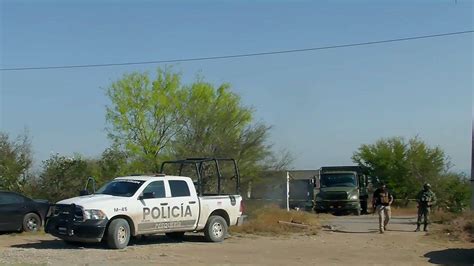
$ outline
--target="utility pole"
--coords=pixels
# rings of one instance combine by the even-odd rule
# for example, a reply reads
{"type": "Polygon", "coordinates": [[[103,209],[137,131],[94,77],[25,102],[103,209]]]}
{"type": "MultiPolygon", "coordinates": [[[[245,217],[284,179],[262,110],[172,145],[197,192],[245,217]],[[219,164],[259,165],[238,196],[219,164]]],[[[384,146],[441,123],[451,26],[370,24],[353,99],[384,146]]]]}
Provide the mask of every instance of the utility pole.
{"type": "Polygon", "coordinates": [[[472,131],[471,150],[471,211],[474,211],[474,116],[473,118],[472,131]]]}
{"type": "Polygon", "coordinates": [[[289,211],[289,201],[290,193],[289,188],[290,176],[289,172],[287,172],[286,179],[286,203],[287,211],[289,211]]]}

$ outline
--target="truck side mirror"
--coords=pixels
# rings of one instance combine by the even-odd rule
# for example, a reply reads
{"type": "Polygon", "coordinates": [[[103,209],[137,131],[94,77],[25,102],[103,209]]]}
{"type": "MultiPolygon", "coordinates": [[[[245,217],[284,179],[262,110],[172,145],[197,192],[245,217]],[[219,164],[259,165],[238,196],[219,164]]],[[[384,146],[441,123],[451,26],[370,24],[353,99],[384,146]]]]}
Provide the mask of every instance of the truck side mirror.
{"type": "Polygon", "coordinates": [[[89,195],[93,193],[95,193],[96,189],[95,183],[96,185],[95,179],[92,177],[88,177],[88,178],[85,185],[84,189],[79,192],[79,195],[82,196],[89,195]],[[91,193],[88,191],[89,183],[92,183],[92,190],[93,192],[91,193]]]}

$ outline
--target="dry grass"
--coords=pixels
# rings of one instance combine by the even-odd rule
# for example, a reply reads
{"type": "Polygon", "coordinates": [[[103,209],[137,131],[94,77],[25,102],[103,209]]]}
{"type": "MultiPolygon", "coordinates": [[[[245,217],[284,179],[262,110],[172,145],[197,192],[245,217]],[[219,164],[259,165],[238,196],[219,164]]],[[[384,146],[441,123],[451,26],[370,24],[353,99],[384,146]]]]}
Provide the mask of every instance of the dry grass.
{"type": "Polygon", "coordinates": [[[436,231],[434,235],[443,235],[447,237],[451,240],[456,240],[474,243],[474,212],[467,212],[465,213],[456,215],[451,213],[438,214],[438,216],[433,217],[433,221],[442,223],[441,230],[436,231]]]}
{"type": "Polygon", "coordinates": [[[432,212],[430,215],[430,218],[433,223],[442,224],[448,224],[452,221],[456,219],[458,217],[462,215],[458,213],[446,212],[441,210],[439,211],[432,212]]]}
{"type": "Polygon", "coordinates": [[[24,236],[42,236],[47,234],[43,229],[42,227],[39,231],[33,232],[15,232],[17,231],[11,232],[0,232],[0,235],[7,235],[11,237],[24,236]]]}
{"type": "MultiPolygon", "coordinates": [[[[442,224],[444,224],[451,221],[460,215],[455,213],[443,211],[444,210],[441,210],[431,211],[430,218],[433,223],[442,224]]],[[[392,207],[392,215],[399,216],[417,216],[418,209],[415,207],[403,208],[405,207],[392,207]]]]}
{"type": "MultiPolygon", "coordinates": [[[[433,237],[439,240],[447,239],[450,240],[456,240],[470,242],[474,243],[474,212],[458,213],[447,212],[442,210],[435,210],[430,215],[430,219],[432,223],[439,224],[439,226],[436,226],[434,231],[430,233],[433,237]]],[[[392,208],[392,215],[399,216],[406,216],[410,215],[415,216],[417,215],[417,207],[411,207],[409,208],[392,208]]]]}
{"type": "Polygon", "coordinates": [[[285,235],[293,233],[301,233],[311,235],[313,235],[317,233],[321,227],[319,222],[318,215],[302,211],[290,211],[288,212],[284,209],[273,206],[253,210],[248,222],[241,226],[231,228],[231,232],[238,233],[243,233],[261,235],[285,235]],[[307,225],[307,228],[302,228],[278,223],[278,221],[284,221],[307,225]]]}

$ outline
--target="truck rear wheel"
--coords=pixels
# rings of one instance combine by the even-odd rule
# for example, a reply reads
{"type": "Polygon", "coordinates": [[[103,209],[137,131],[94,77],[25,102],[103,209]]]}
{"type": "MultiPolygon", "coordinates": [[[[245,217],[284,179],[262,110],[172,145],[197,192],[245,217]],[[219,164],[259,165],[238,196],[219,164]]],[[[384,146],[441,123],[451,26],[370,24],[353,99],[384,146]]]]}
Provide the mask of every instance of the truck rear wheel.
{"type": "Polygon", "coordinates": [[[228,226],[226,221],[223,217],[214,215],[210,216],[204,229],[204,234],[207,241],[214,242],[222,242],[226,236],[227,234],[228,226]]]}
{"type": "Polygon", "coordinates": [[[125,219],[124,219],[119,218],[114,220],[109,224],[107,232],[107,239],[106,239],[108,247],[114,249],[121,249],[125,248],[128,244],[130,239],[130,227],[128,223],[125,219]]]}

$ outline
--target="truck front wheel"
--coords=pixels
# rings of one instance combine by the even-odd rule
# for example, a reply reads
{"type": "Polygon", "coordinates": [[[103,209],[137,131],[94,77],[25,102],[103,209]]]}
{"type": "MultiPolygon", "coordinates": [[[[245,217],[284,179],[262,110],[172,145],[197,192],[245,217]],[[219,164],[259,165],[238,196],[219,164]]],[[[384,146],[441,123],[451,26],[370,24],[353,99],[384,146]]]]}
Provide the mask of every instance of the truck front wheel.
{"type": "Polygon", "coordinates": [[[118,218],[118,219],[113,220],[109,225],[107,232],[107,243],[110,248],[115,249],[121,249],[125,248],[128,244],[130,239],[130,227],[128,223],[125,219],[118,218]]]}
{"type": "Polygon", "coordinates": [[[358,209],[357,209],[353,211],[354,213],[354,215],[359,216],[361,215],[361,211],[359,207],[358,209]]]}
{"type": "Polygon", "coordinates": [[[204,232],[206,240],[212,242],[222,242],[227,234],[228,226],[226,221],[223,217],[219,216],[213,216],[215,215],[211,216],[210,216],[205,227],[204,232]]]}
{"type": "Polygon", "coordinates": [[[368,206],[367,199],[363,200],[362,199],[361,204],[362,214],[367,214],[368,212],[368,206]]]}

